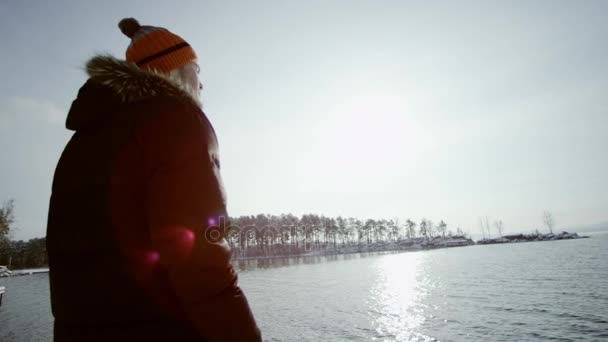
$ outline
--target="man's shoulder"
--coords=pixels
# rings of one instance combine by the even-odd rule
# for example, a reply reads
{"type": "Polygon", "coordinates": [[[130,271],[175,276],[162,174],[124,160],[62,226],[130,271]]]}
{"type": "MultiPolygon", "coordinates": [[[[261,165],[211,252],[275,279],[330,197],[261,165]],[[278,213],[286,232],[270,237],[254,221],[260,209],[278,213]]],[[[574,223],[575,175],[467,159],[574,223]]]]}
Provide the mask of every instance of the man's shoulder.
{"type": "Polygon", "coordinates": [[[203,118],[204,114],[200,108],[192,101],[174,96],[158,95],[130,104],[125,110],[137,116],[137,120],[142,123],[147,122],[156,122],[163,124],[205,125],[206,123],[203,118]]]}
{"type": "Polygon", "coordinates": [[[187,98],[161,94],[161,95],[152,96],[142,100],[132,103],[132,110],[139,111],[148,115],[160,115],[164,114],[181,115],[201,115],[202,111],[194,101],[187,98]]]}
{"type": "Polygon", "coordinates": [[[170,96],[159,95],[132,104],[131,110],[136,114],[140,133],[143,129],[144,133],[156,135],[158,134],[165,135],[179,134],[204,136],[204,140],[211,142],[217,142],[215,131],[205,114],[194,102],[170,96]]]}

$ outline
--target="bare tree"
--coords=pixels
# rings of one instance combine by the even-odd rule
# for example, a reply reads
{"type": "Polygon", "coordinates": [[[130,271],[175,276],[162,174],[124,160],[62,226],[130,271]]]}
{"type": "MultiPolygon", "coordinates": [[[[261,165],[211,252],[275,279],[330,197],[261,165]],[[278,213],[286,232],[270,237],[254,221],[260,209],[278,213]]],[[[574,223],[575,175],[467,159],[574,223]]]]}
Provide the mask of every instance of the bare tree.
{"type": "Polygon", "coordinates": [[[499,235],[499,237],[502,237],[502,234],[504,226],[502,220],[499,219],[494,222],[495,227],[499,235]]]}
{"type": "Polygon", "coordinates": [[[489,220],[487,216],[486,215],[484,223],[486,231],[487,231],[488,237],[489,238],[491,238],[491,233],[489,220]]]}
{"type": "Polygon", "coordinates": [[[11,199],[3,204],[0,208],[0,264],[8,264],[10,268],[12,261],[12,245],[10,240],[12,233],[12,225],[14,222],[14,200],[11,199]]]}
{"type": "Polygon", "coordinates": [[[428,229],[427,231],[428,225],[427,220],[423,218],[420,223],[419,226],[419,232],[420,236],[426,238],[428,241],[428,229]]]}
{"type": "Polygon", "coordinates": [[[430,238],[432,239],[434,238],[436,233],[435,226],[432,220],[427,220],[427,231],[430,238]]]}
{"type": "Polygon", "coordinates": [[[441,234],[444,239],[445,239],[445,234],[447,229],[447,225],[442,219],[441,221],[437,227],[437,231],[441,234]]]}
{"type": "Polygon", "coordinates": [[[457,236],[465,236],[465,234],[463,230],[459,227],[458,226],[456,232],[457,236]]]}
{"type": "Polygon", "coordinates": [[[553,228],[555,224],[555,221],[552,214],[548,211],[544,211],[543,215],[543,219],[544,223],[547,227],[549,229],[550,233],[553,233],[553,228]]]}
{"type": "Polygon", "coordinates": [[[11,199],[4,203],[0,210],[0,238],[9,238],[10,236],[12,223],[14,223],[14,200],[11,199]]]}
{"type": "Polygon", "coordinates": [[[416,227],[416,223],[415,223],[409,219],[406,222],[406,234],[408,238],[409,239],[414,238],[416,234],[415,227],[416,227]]]}
{"type": "Polygon", "coordinates": [[[399,222],[398,218],[394,218],[394,219],[389,221],[389,228],[393,238],[393,241],[400,241],[402,237],[402,228],[399,222]]]}

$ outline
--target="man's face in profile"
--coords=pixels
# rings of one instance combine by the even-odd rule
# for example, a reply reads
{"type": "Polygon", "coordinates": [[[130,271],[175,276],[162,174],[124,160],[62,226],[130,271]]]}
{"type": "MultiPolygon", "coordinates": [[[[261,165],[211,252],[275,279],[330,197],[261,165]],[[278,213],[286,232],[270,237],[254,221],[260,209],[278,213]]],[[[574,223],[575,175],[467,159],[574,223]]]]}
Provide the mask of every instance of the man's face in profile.
{"type": "Polygon", "coordinates": [[[203,86],[199,79],[200,69],[199,65],[196,61],[192,61],[184,66],[181,71],[184,78],[190,86],[194,89],[198,89],[199,93],[203,90],[203,86]]]}

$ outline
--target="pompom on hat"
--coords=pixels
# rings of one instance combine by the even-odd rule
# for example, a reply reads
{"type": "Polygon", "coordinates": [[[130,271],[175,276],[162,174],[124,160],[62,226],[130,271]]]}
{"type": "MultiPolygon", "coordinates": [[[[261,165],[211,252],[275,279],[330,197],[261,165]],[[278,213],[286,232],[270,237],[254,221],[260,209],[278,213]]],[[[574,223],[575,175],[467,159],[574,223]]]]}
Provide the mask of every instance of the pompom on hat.
{"type": "Polygon", "coordinates": [[[137,65],[141,68],[154,70],[165,73],[172,71],[181,67],[197,58],[196,54],[190,45],[182,38],[164,28],[151,26],[141,26],[137,20],[133,18],[125,18],[120,21],[118,25],[120,29],[127,37],[131,38],[131,42],[126,51],[126,60],[137,65]]]}

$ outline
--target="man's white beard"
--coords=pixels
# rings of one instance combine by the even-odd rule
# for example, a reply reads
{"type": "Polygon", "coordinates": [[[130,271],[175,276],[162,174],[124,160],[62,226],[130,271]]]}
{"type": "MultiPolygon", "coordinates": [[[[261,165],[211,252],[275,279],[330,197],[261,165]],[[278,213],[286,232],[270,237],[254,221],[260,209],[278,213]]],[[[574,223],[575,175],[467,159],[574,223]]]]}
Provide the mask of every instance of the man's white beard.
{"type": "Polygon", "coordinates": [[[195,87],[178,69],[171,72],[168,75],[169,80],[189,95],[196,104],[202,111],[203,107],[201,95],[201,90],[195,87]]]}

